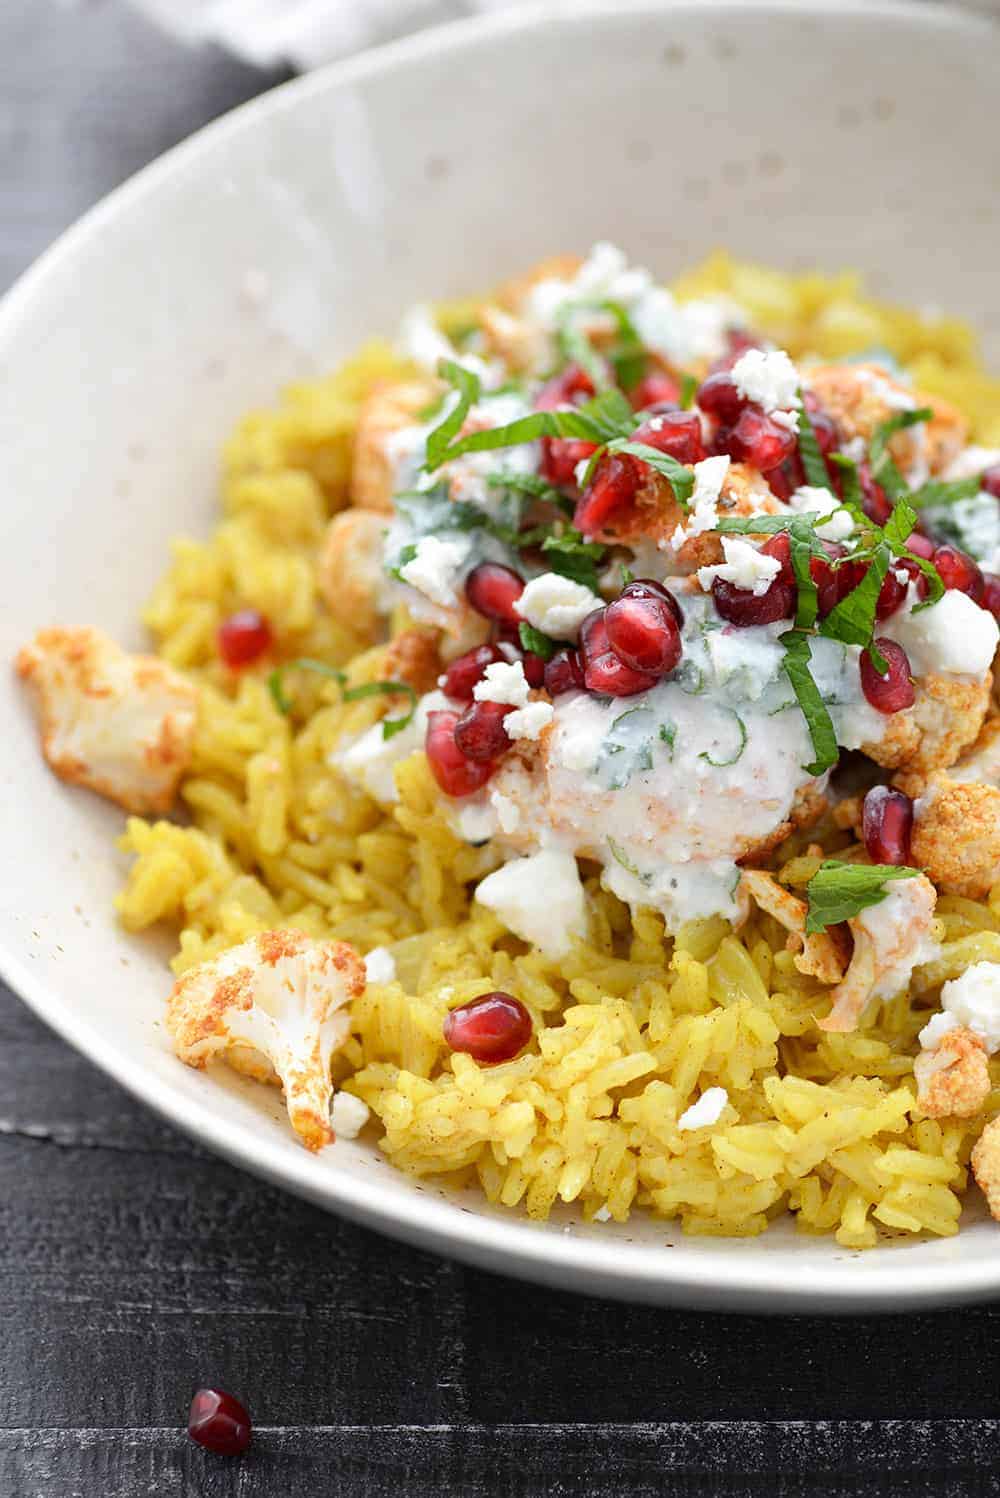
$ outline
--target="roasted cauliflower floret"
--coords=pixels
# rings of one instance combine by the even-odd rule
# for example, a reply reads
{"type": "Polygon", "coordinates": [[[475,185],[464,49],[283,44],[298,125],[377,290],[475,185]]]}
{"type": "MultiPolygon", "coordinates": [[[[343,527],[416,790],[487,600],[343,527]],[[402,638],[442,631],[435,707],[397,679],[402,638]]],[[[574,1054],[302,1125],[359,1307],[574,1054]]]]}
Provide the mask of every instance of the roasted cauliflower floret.
{"type": "Polygon", "coordinates": [[[333,617],[363,639],[375,639],[380,621],[380,596],[384,583],[382,561],[387,519],[383,514],[371,509],[349,509],[336,514],[330,521],[317,559],[317,580],[320,593],[333,617]]]}
{"type": "Polygon", "coordinates": [[[956,781],[944,772],[932,776],[925,792],[916,803],[911,842],[912,862],[924,870],[943,892],[976,900],[984,898],[1000,879],[1000,786],[956,781]]]}
{"type": "Polygon", "coordinates": [[[257,1080],[281,1082],[291,1125],[308,1149],[317,1150],[333,1139],[329,1110],[333,1093],[330,1072],[332,1056],[348,1037],[350,1002],[365,990],[364,963],[349,945],[335,941],[317,941],[293,930],[271,930],[193,968],[178,980],[167,1002],[166,1023],[179,1059],[199,1069],[213,1059],[225,1059],[231,1067],[257,1080]]]}
{"type": "Polygon", "coordinates": [[[827,931],[807,934],[805,928],[808,908],[806,902],[778,883],[774,876],[764,871],[745,870],[741,877],[741,887],[759,907],[774,918],[790,933],[786,943],[787,950],[795,953],[794,964],[800,972],[814,976],[822,982],[831,984],[839,982],[844,975],[849,955],[848,944],[842,933],[835,927],[827,931]]]}
{"type": "Polygon", "coordinates": [[[890,450],[903,471],[919,476],[925,467],[932,473],[939,473],[949,467],[967,441],[967,423],[959,411],[942,399],[911,390],[878,365],[858,363],[821,366],[808,371],[807,383],[838,427],[844,439],[860,438],[868,444],[877,427],[902,409],[928,407],[934,412],[932,420],[923,425],[897,432],[891,439],[890,450]]]}
{"type": "Polygon", "coordinates": [[[911,794],[918,792],[925,778],[936,770],[950,767],[978,736],[990,705],[991,673],[979,680],[931,672],[917,679],[913,706],[891,716],[887,721],[885,734],[880,740],[862,745],[863,752],[881,766],[899,771],[897,783],[911,794]]]}
{"type": "Polygon", "coordinates": [[[866,1006],[871,999],[892,997],[907,986],[915,967],[931,959],[938,948],[932,934],[936,892],[930,881],[921,875],[892,882],[881,902],[862,911],[847,922],[854,941],[854,951],[847,973],[832,993],[833,1005],[830,1014],[818,1022],[821,1029],[834,1033],[854,1030],[866,1006]]]}
{"type": "Polygon", "coordinates": [[[406,682],[420,695],[431,691],[436,686],[442,663],[439,648],[438,630],[425,628],[412,628],[397,635],[387,647],[384,670],[386,680],[401,680],[406,682]]]}
{"type": "Polygon", "coordinates": [[[371,392],[361,408],[354,440],[350,495],[354,507],[387,515],[392,512],[395,484],[396,460],[391,439],[397,433],[414,424],[419,414],[433,401],[436,387],[432,380],[416,380],[378,385],[371,392]]]}
{"type": "Polygon", "coordinates": [[[932,1049],[921,1050],[914,1063],[914,1074],[918,1087],[918,1105],[928,1117],[971,1117],[980,1111],[991,1089],[986,1047],[982,1038],[967,1028],[959,1026],[946,1032],[932,1049]]]}
{"type": "Polygon", "coordinates": [[[68,782],[87,786],[136,814],[163,813],[171,808],[179,781],[190,760],[197,713],[197,690],[178,671],[153,656],[129,654],[99,630],[43,629],[16,657],[16,670],[36,691],[43,753],[53,771],[68,782]]]}
{"type": "Polygon", "coordinates": [[[992,1216],[1000,1222],[1000,1117],[993,1119],[983,1131],[972,1152],[971,1161],[974,1176],[985,1196],[992,1216]]]}

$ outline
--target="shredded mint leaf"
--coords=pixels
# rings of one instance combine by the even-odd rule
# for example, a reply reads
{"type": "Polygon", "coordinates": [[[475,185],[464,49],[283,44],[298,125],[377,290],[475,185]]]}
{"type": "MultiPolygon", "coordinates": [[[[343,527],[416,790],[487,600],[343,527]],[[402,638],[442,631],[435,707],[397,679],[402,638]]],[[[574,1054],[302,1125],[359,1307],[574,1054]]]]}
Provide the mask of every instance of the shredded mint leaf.
{"type": "Polygon", "coordinates": [[[479,398],[481,390],[480,380],[476,374],[454,361],[443,359],[438,363],[438,374],[447,380],[458,393],[459,397],[457,402],[440,423],[427,437],[425,466],[428,472],[436,469],[443,460],[443,454],[459,432],[471,408],[479,398]]]}
{"type": "Polygon", "coordinates": [[[890,502],[894,504],[908,494],[908,487],[893,459],[889,449],[889,442],[895,433],[932,419],[933,413],[930,408],[923,407],[915,410],[899,411],[878,426],[872,436],[869,447],[869,459],[872,477],[883,487],[890,502]]]}
{"type": "Polygon", "coordinates": [[[839,757],[835,731],[829,713],[810,670],[811,650],[808,634],[792,629],[779,637],[785,651],[783,666],[806,722],[816,757],[812,763],[802,766],[810,775],[819,776],[836,764],[839,757]]]}
{"type": "Polygon", "coordinates": [[[613,453],[624,453],[638,458],[668,480],[675,498],[683,511],[687,512],[689,499],[694,487],[694,473],[676,459],[644,443],[631,441],[627,439],[617,439],[608,443],[607,450],[613,453]]]}
{"type": "Polygon", "coordinates": [[[748,732],[741,716],[733,709],[729,709],[736,722],[739,738],[735,751],[729,758],[717,760],[707,751],[701,751],[699,757],[705,760],[712,766],[718,768],[726,767],[736,763],[742,756],[748,740],[748,732]]]}
{"type": "Polygon", "coordinates": [[[629,314],[623,305],[612,300],[601,302],[601,308],[613,317],[617,325],[618,338],[607,354],[614,369],[617,383],[622,389],[629,390],[638,384],[644,373],[647,361],[647,353],[629,314]]]}
{"type": "Polygon", "coordinates": [[[386,569],[389,574],[400,581],[405,581],[402,576],[402,569],[417,557],[418,548],[416,543],[407,543],[401,550],[394,565],[386,569]]]}
{"type": "Polygon", "coordinates": [[[324,662],[309,658],[297,658],[272,671],[268,678],[268,688],[276,706],[285,715],[292,711],[293,703],[284,690],[283,675],[288,670],[307,670],[335,681],[342,687],[342,701],[349,702],[377,695],[406,695],[411,703],[408,712],[401,717],[384,719],[382,723],[383,739],[388,740],[404,729],[412,721],[418,701],[416,690],[405,681],[376,681],[344,689],[347,673],[324,662]]]}
{"type": "Polygon", "coordinates": [[[653,713],[648,707],[638,707],[628,710],[614,719],[603,741],[593,770],[605,790],[617,790],[625,787],[634,774],[649,771],[653,765],[652,749],[656,725],[653,713]]]}
{"type": "Polygon", "coordinates": [[[613,839],[609,837],[607,840],[609,849],[617,862],[628,872],[645,884],[649,883],[649,877],[641,873],[636,865],[629,859],[620,845],[613,839]]]}
{"type": "Polygon", "coordinates": [[[863,518],[863,498],[857,466],[851,459],[840,453],[831,453],[830,459],[842,473],[842,503],[858,520],[863,518]]]}
{"type": "Polygon", "coordinates": [[[818,626],[819,633],[825,637],[867,648],[871,644],[875,622],[875,612],[881,587],[892,559],[891,549],[886,544],[879,544],[864,576],[851,592],[838,602],[818,626]]]}
{"type": "Polygon", "coordinates": [[[596,391],[606,388],[610,385],[607,362],[594,350],[589,338],[579,323],[579,314],[593,309],[578,303],[564,306],[558,314],[556,333],[558,345],[565,363],[578,365],[589,377],[596,391]]]}
{"type": "Polygon", "coordinates": [[[543,502],[561,506],[564,498],[560,491],[548,483],[538,474],[516,472],[509,470],[501,470],[488,475],[486,481],[488,487],[501,489],[543,502]]]}
{"type": "Polygon", "coordinates": [[[489,451],[528,443],[543,437],[574,438],[593,442],[599,445],[627,436],[637,424],[637,418],[625,396],[618,389],[612,388],[601,392],[577,408],[552,411],[536,411],[500,427],[472,432],[457,440],[435,445],[433,460],[429,452],[426,468],[430,471],[468,452],[489,451]]]}
{"type": "Polygon", "coordinates": [[[976,497],[981,489],[981,475],[969,478],[951,481],[931,480],[910,495],[910,502],[917,510],[956,503],[960,501],[976,497]]]}
{"type": "Polygon", "coordinates": [[[522,621],[519,625],[519,636],[521,644],[525,651],[537,654],[544,662],[550,660],[558,648],[557,642],[534,627],[526,621],[522,621]]]}
{"type": "Polygon", "coordinates": [[[541,549],[551,570],[589,588],[596,593],[599,586],[597,568],[605,556],[606,548],[599,543],[586,541],[578,531],[570,528],[559,534],[551,533],[542,540],[541,549]]]}
{"type": "Polygon", "coordinates": [[[660,724],[658,735],[659,739],[667,746],[671,762],[674,756],[677,732],[677,726],[673,722],[660,724]]]}
{"type": "Polygon", "coordinates": [[[853,864],[835,860],[824,860],[807,885],[808,909],[805,931],[812,934],[851,918],[864,909],[880,903],[889,893],[885,886],[889,881],[917,877],[919,870],[903,866],[853,864]]]}
{"type": "MultiPolygon", "coordinates": [[[[830,477],[815,432],[810,415],[803,401],[799,411],[798,434],[798,446],[808,484],[815,487],[830,488],[830,477]]],[[[799,394],[801,400],[802,394],[800,389],[799,394]]]]}
{"type": "Polygon", "coordinates": [[[681,376],[679,403],[682,410],[688,410],[693,406],[695,394],[698,388],[698,380],[692,375],[684,372],[681,376]]]}

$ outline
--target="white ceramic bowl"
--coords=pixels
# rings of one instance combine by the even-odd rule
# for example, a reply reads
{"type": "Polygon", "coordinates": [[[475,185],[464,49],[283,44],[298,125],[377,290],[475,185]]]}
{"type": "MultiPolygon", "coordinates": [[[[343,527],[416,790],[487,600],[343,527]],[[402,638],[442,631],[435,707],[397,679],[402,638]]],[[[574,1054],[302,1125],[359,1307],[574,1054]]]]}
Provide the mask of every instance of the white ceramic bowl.
{"type": "MultiPolygon", "coordinates": [[[[163,565],[169,536],[211,526],[218,445],[240,412],[273,396],[283,381],[327,367],[373,330],[389,330],[412,299],[474,291],[550,252],[610,237],[667,275],[719,243],[785,267],[858,265],[878,290],[910,303],[938,303],[974,319],[1000,363],[995,150],[997,40],[987,23],[925,5],[823,3],[650,4],[573,5],[461,24],[309,76],[245,107],[168,155],[87,215],[8,296],[0,312],[4,510],[0,628],[5,659],[42,624],[95,623],[137,644],[136,611],[163,565]]],[[[0,753],[0,954],[4,974],[45,1021],[147,1103],[224,1156],[326,1207],[427,1247],[534,1279],[621,1297],[751,1309],[896,1307],[982,1296],[1000,1289],[997,1227],[975,1220],[954,1240],[899,1244],[860,1256],[780,1227],[759,1241],[699,1241],[638,1215],[627,1227],[583,1228],[569,1214],[541,1227],[403,1178],[366,1143],[340,1143],[315,1159],[294,1142],[277,1096],[228,1076],[192,1073],[169,1055],[159,1022],[168,979],[162,944],[125,936],[110,913],[123,868],[113,843],[122,821],[116,809],[54,780],[43,766],[26,700],[4,672],[0,753]]]]}

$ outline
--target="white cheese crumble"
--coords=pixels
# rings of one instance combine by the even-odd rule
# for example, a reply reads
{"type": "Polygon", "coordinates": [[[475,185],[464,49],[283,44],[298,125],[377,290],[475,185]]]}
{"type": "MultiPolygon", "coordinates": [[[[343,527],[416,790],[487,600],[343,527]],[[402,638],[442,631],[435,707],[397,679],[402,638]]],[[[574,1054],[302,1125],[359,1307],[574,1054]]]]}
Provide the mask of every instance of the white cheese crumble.
{"type": "Polygon", "coordinates": [[[483,879],[476,889],[475,899],[494,913],[517,936],[551,957],[562,957],[569,951],[573,937],[584,935],[586,923],[585,898],[575,858],[572,854],[554,849],[544,849],[528,857],[514,859],[483,879]]]}
{"type": "Polygon", "coordinates": [[[601,602],[589,588],[569,578],[553,572],[549,572],[529,581],[520,597],[514,603],[514,610],[533,627],[557,640],[576,640],[581,623],[601,602]]]}
{"type": "Polygon", "coordinates": [[[612,1215],[606,1204],[601,1204],[603,1205],[594,1212],[592,1220],[596,1222],[604,1223],[611,1220],[612,1215]]]}
{"type": "Polygon", "coordinates": [[[700,1096],[698,1100],[684,1111],[677,1122],[678,1129],[682,1131],[693,1130],[714,1125],[719,1119],[728,1102],[728,1094],[725,1088],[716,1086],[708,1089],[700,1096]]]}
{"type": "Polygon", "coordinates": [[[698,579],[702,587],[707,591],[716,577],[731,583],[736,587],[750,591],[756,596],[762,596],[768,589],[781,568],[780,559],[762,553],[751,543],[740,538],[724,535],[721,542],[726,560],[720,564],[705,566],[698,569],[698,579]]]}
{"type": "Polygon", "coordinates": [[[373,984],[388,984],[396,979],[396,967],[395,960],[391,952],[385,947],[380,946],[372,949],[364,958],[364,963],[367,981],[373,984]]]}
{"type": "Polygon", "coordinates": [[[719,455],[702,460],[694,465],[694,487],[689,501],[690,510],[684,524],[677,527],[669,543],[672,550],[679,551],[686,541],[700,534],[714,529],[718,519],[717,506],[728,471],[730,463],[729,455],[719,455]]]}
{"type": "Polygon", "coordinates": [[[487,666],[482,680],[473,687],[473,695],[476,701],[487,701],[522,709],[529,701],[529,685],[526,679],[521,661],[517,660],[511,663],[495,662],[487,666]]]}
{"type": "Polygon", "coordinates": [[[416,555],[400,569],[400,578],[431,601],[443,607],[455,607],[458,602],[457,584],[462,568],[470,553],[472,543],[468,537],[444,540],[429,534],[416,542],[416,555]]]}
{"type": "Polygon", "coordinates": [[[336,1137],[344,1139],[353,1139],[358,1135],[370,1118],[370,1110],[362,1100],[347,1092],[338,1091],[333,1099],[330,1110],[330,1120],[336,1137]]]}
{"type": "Polygon", "coordinates": [[[919,596],[912,586],[905,607],[885,621],[884,633],[899,643],[906,652],[914,674],[919,677],[932,672],[980,677],[988,670],[1000,639],[1000,631],[992,614],[981,608],[966,594],[958,590],[950,590],[933,606],[921,609],[919,596]]]}
{"type": "Polygon", "coordinates": [[[513,834],[519,827],[521,818],[520,809],[515,801],[495,788],[490,791],[489,800],[495,812],[500,831],[507,835],[513,834]]]}
{"type": "Polygon", "coordinates": [[[941,991],[941,1012],[933,1016],[920,1032],[919,1039],[923,1049],[934,1049],[944,1034],[961,1025],[982,1038],[990,1054],[1000,1049],[1000,962],[980,961],[967,968],[960,976],[945,983],[941,991]]]}
{"type": "Polygon", "coordinates": [[[849,512],[841,506],[840,500],[827,488],[816,486],[802,485],[790,496],[789,506],[798,513],[812,513],[820,515],[830,515],[830,520],[816,526],[816,534],[823,539],[837,541],[844,540],[854,530],[854,522],[849,512]]]}
{"type": "Polygon", "coordinates": [[[738,391],[745,399],[758,405],[767,413],[791,410],[800,406],[798,391],[801,377],[786,351],[750,348],[733,365],[731,374],[738,391]]]}
{"type": "Polygon", "coordinates": [[[521,740],[535,741],[539,739],[544,728],[553,721],[554,709],[551,703],[540,701],[533,701],[520,708],[508,713],[504,719],[503,726],[508,738],[514,741],[521,740]]]}

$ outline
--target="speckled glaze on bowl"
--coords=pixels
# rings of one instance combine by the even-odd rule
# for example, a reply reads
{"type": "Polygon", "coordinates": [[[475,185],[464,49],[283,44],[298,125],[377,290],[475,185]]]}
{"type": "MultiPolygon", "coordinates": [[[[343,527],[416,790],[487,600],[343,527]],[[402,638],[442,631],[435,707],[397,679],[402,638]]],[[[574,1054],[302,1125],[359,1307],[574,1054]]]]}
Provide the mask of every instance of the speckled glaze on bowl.
{"type": "MultiPolygon", "coordinates": [[[[136,612],[163,565],[169,536],[210,527],[218,445],[241,410],[271,398],[283,381],[325,368],[373,330],[388,330],[413,298],[472,292],[548,253],[608,237],[667,275],[719,243],[786,267],[858,265],[877,291],[914,304],[937,303],[977,321],[993,360],[1000,365],[1000,286],[996,274],[998,168],[995,148],[997,37],[989,23],[929,5],[773,3],[554,5],[460,24],[330,68],[253,102],[172,152],[87,215],[12,291],[0,309],[4,507],[2,646],[5,659],[42,624],[95,623],[137,644],[136,612]]],[[[122,822],[117,810],[55,781],[42,765],[27,702],[5,672],[0,770],[0,963],[7,979],[58,1032],[161,1114],[228,1158],[330,1209],[429,1248],[512,1274],[616,1297],[750,1310],[900,1308],[986,1296],[1000,1290],[997,1227],[974,1212],[958,1239],[897,1244],[860,1256],[781,1226],[757,1241],[694,1240],[653,1219],[587,1229],[569,1213],[540,1226],[402,1177],[365,1141],[341,1143],[314,1159],[292,1140],[278,1096],[219,1071],[206,1078],[174,1061],[163,1039],[164,945],[124,935],[110,913],[122,869],[113,842],[122,822]]]]}

